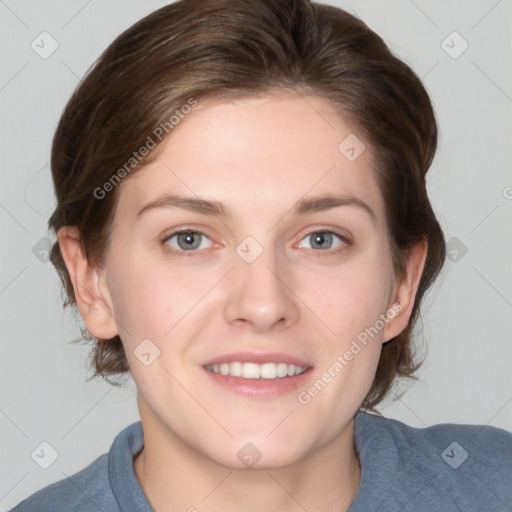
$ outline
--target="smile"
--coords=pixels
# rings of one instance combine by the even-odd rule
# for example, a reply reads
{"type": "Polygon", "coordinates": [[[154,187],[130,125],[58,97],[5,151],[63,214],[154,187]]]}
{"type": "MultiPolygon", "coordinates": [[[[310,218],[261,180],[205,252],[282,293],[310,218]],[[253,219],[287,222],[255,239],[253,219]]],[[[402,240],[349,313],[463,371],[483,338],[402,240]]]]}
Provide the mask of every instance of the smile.
{"type": "Polygon", "coordinates": [[[277,379],[296,376],[305,372],[308,368],[285,363],[275,363],[271,362],[262,364],[235,361],[230,363],[214,364],[205,366],[206,370],[221,375],[228,375],[234,377],[240,377],[246,379],[277,379]]]}

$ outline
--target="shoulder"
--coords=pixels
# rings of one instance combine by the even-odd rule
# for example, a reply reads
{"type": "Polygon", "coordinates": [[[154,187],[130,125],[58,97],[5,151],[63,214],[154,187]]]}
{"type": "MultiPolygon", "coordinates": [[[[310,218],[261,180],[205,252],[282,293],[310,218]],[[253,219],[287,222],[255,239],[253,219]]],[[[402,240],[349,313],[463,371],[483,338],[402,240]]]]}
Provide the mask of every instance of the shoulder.
{"type": "MultiPolygon", "coordinates": [[[[368,439],[375,436],[397,448],[414,450],[417,454],[419,450],[428,453],[442,446],[446,448],[445,443],[458,443],[462,449],[464,444],[471,451],[471,455],[479,462],[484,464],[491,458],[495,456],[503,456],[512,449],[512,433],[502,429],[487,425],[480,425],[445,423],[422,428],[415,428],[397,420],[363,412],[356,415],[356,420],[367,434],[368,439]]],[[[456,452],[458,462],[465,454],[455,446],[451,448],[456,452]]],[[[454,461],[450,466],[456,465],[454,461]]]]}
{"type": "Polygon", "coordinates": [[[366,413],[357,413],[356,418],[355,436],[362,467],[362,475],[385,484],[396,496],[402,496],[400,503],[410,501],[411,510],[427,506],[432,510],[490,510],[494,511],[509,510],[512,503],[512,434],[505,430],[490,426],[446,423],[423,428],[413,428],[399,421],[366,413]]]}
{"type": "Polygon", "coordinates": [[[96,512],[100,510],[108,512],[115,512],[119,510],[110,490],[108,475],[108,454],[103,454],[87,467],[76,473],[66,478],[47,486],[31,495],[13,508],[10,512],[15,512],[68,511],[96,512]]]}
{"type": "Polygon", "coordinates": [[[103,454],[82,470],[68,477],[50,485],[34,493],[14,507],[10,512],[38,512],[42,511],[91,512],[118,512],[122,510],[136,510],[147,511],[152,510],[144,495],[136,478],[133,467],[133,457],[143,446],[144,442],[142,424],[138,421],[128,426],[117,434],[108,453],[103,454]]]}

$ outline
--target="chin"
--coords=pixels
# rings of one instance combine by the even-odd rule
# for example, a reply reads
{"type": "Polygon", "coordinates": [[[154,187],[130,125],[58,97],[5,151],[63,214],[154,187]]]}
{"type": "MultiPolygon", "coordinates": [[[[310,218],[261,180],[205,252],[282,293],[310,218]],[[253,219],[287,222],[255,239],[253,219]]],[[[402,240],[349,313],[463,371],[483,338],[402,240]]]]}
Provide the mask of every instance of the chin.
{"type": "Polygon", "coordinates": [[[220,454],[217,445],[203,453],[215,463],[231,470],[272,470],[284,468],[298,462],[302,459],[307,456],[310,447],[302,447],[297,443],[297,439],[292,436],[287,437],[286,441],[281,438],[272,440],[266,439],[262,436],[248,437],[231,439],[226,445],[220,454]]]}

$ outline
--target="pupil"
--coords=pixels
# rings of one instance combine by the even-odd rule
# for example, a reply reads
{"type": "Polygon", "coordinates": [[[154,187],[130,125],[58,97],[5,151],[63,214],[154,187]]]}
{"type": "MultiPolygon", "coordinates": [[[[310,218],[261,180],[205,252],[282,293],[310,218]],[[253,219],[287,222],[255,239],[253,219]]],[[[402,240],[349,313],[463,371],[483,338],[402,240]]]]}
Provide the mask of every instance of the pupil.
{"type": "Polygon", "coordinates": [[[197,235],[196,233],[184,233],[179,236],[178,241],[179,245],[183,248],[189,249],[192,248],[196,248],[199,244],[198,240],[194,240],[194,237],[198,236],[197,235]]]}
{"type": "Polygon", "coordinates": [[[330,238],[333,236],[327,233],[316,233],[314,239],[314,244],[319,246],[320,248],[326,246],[324,245],[329,245],[330,238]]]}

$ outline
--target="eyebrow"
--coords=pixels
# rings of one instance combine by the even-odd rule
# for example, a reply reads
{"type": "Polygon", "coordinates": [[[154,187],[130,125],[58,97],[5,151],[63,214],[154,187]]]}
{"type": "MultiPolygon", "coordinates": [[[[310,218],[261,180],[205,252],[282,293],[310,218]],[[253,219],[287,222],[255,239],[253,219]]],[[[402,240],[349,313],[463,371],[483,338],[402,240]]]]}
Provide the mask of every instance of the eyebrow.
{"type": "MultiPolygon", "coordinates": [[[[218,216],[229,218],[231,215],[231,210],[222,203],[217,201],[196,197],[189,197],[175,194],[171,194],[152,201],[143,206],[136,216],[140,216],[147,211],[159,208],[179,208],[205,215],[218,216]]],[[[310,213],[320,212],[343,206],[352,206],[357,207],[369,214],[373,221],[376,222],[376,214],[363,200],[356,196],[352,195],[344,195],[340,196],[328,195],[325,195],[307,199],[302,199],[293,205],[291,212],[296,215],[304,215],[310,213]]]]}

